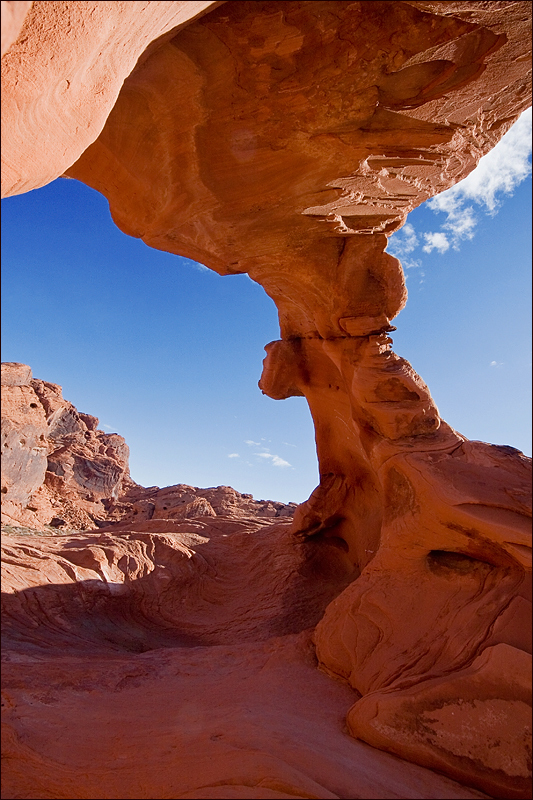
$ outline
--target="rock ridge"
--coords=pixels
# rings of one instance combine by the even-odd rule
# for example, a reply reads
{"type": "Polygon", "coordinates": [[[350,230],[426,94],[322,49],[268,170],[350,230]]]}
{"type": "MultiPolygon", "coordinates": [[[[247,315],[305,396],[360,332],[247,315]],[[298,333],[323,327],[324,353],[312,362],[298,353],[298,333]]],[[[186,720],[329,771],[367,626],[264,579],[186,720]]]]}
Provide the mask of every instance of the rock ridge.
{"type": "Polygon", "coordinates": [[[131,479],[129,471],[129,448],[121,435],[98,430],[99,420],[94,416],[80,412],[63,397],[60,385],[33,378],[29,365],[2,362],[2,523],[40,529],[45,524],[56,529],[90,530],[96,527],[125,526],[150,520],[174,520],[224,516],[233,517],[291,518],[297,505],[263,500],[258,501],[227,486],[202,489],[183,484],[162,488],[141,486],[131,479]]]}

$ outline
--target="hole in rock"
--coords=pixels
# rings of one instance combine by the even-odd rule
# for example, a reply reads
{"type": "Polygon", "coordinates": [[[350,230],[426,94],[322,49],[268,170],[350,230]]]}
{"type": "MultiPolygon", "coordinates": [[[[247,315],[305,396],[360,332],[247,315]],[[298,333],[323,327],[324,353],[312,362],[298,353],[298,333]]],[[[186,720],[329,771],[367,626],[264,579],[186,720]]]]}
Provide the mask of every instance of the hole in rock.
{"type": "Polygon", "coordinates": [[[82,411],[99,418],[101,431],[121,434],[129,447],[131,477],[142,486],[169,486],[182,483],[201,488],[229,486],[256,499],[299,503],[307,499],[318,482],[313,423],[304,397],[277,401],[263,395],[256,384],[261,376],[265,344],[279,338],[278,310],[261,286],[242,273],[223,277],[186,258],[147,247],[143,242],[123,233],[113,222],[106,197],[76,180],[58,179],[45,187],[3,200],[3,360],[29,364],[35,378],[61,385],[64,397],[82,411]],[[21,320],[17,305],[4,302],[9,297],[27,297],[26,324],[21,320]],[[47,319],[47,326],[27,325],[27,319],[47,319]],[[61,314],[49,314],[61,296],[61,314]],[[87,285],[100,288],[87,292],[87,285]]]}
{"type": "Polygon", "coordinates": [[[443,550],[431,550],[427,557],[427,562],[431,571],[439,573],[448,571],[457,574],[468,574],[476,571],[480,569],[485,570],[490,570],[494,568],[491,564],[461,553],[443,550]]]}

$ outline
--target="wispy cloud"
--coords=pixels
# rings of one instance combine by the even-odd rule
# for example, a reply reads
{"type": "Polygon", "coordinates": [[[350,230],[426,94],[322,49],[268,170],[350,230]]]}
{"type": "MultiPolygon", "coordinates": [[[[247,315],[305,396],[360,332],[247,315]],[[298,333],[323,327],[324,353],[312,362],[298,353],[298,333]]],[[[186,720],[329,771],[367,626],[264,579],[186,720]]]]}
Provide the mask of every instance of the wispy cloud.
{"type": "Polygon", "coordinates": [[[439,195],[427,201],[426,206],[437,214],[445,214],[445,219],[440,225],[440,230],[418,234],[410,223],[405,224],[401,230],[390,238],[387,251],[401,260],[404,268],[421,267],[423,262],[409,257],[423,242],[422,251],[429,254],[434,250],[442,254],[451,249],[459,250],[461,242],[474,238],[479,212],[493,216],[497,213],[504,199],[512,195],[521,182],[531,174],[531,158],[532,112],[531,108],[522,114],[518,120],[489,153],[481,158],[477,167],[463,180],[439,195]]]}
{"type": "Polygon", "coordinates": [[[442,253],[449,249],[450,244],[445,233],[441,232],[436,232],[434,233],[424,233],[424,238],[426,242],[422,249],[427,253],[431,253],[433,249],[437,249],[441,253],[442,253]]]}
{"type": "Polygon", "coordinates": [[[245,440],[244,443],[250,446],[260,446],[261,443],[260,442],[256,442],[252,440],[245,440]]]}
{"type": "Polygon", "coordinates": [[[412,252],[417,246],[419,241],[413,226],[409,223],[406,223],[401,230],[390,239],[389,253],[394,249],[394,255],[398,257],[404,256],[412,252]]]}
{"type": "Polygon", "coordinates": [[[511,195],[515,189],[531,172],[531,164],[529,160],[531,154],[532,108],[522,114],[518,120],[493,149],[481,159],[477,167],[470,175],[450,189],[429,201],[429,206],[437,210],[448,210],[453,200],[458,203],[470,200],[485,206],[489,212],[494,213],[501,202],[500,194],[511,195]]]}
{"type": "Polygon", "coordinates": [[[106,424],[102,423],[101,426],[103,428],[109,431],[113,431],[116,429],[106,424]]]}
{"type": "Polygon", "coordinates": [[[415,250],[419,244],[419,240],[412,224],[407,223],[395,234],[390,238],[387,250],[390,254],[400,259],[404,269],[415,268],[421,266],[421,262],[410,258],[409,254],[415,250]]]}
{"type": "Polygon", "coordinates": [[[273,466],[284,468],[292,466],[290,463],[278,456],[270,453],[261,452],[253,454],[261,458],[270,459],[273,466]]]}
{"type": "Polygon", "coordinates": [[[180,257],[183,263],[199,271],[210,272],[209,268],[202,264],[193,260],[184,257],[180,257]]]}
{"type": "Polygon", "coordinates": [[[240,455],[237,453],[231,453],[226,457],[231,458],[240,458],[240,455]]]}
{"type": "Polygon", "coordinates": [[[459,249],[459,241],[473,238],[477,221],[475,207],[469,203],[473,203],[490,215],[494,215],[501,205],[503,197],[512,195],[517,186],[531,173],[531,146],[532,116],[531,109],[528,109],[489,153],[481,158],[476,169],[462,181],[441,194],[428,201],[427,206],[435,212],[446,214],[446,220],[441,227],[448,232],[454,249],[459,249]]]}
{"type": "Polygon", "coordinates": [[[490,366],[493,367],[499,367],[504,365],[504,362],[498,362],[493,360],[493,361],[490,362],[490,366]]]}

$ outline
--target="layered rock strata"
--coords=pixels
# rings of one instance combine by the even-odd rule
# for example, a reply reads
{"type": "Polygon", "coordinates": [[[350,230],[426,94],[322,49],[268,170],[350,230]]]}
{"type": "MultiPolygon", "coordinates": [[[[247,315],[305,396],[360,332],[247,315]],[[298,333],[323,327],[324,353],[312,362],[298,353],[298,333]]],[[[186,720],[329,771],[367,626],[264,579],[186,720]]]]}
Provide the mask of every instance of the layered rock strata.
{"type": "MultiPolygon", "coordinates": [[[[516,450],[467,441],[442,420],[426,386],[406,361],[391,351],[391,322],[407,301],[401,264],[385,252],[387,236],[400,227],[411,209],[465,177],[531,103],[529,2],[304,2],[228,2],[150,45],[132,70],[131,46],[120,92],[102,129],[102,109],[94,99],[95,138],[65,150],[65,172],[105,194],[117,226],[151,246],[198,260],[223,275],[247,272],[274,299],[279,310],[281,340],[268,345],[260,388],[272,397],[306,396],[315,422],[321,484],[295,514],[291,529],[294,539],[336,548],[353,571],[351,583],[330,603],[313,636],[321,668],[350,684],[357,695],[346,722],[351,735],[496,797],[530,797],[531,728],[527,714],[530,648],[524,633],[531,611],[530,461],[516,450]]],[[[35,72],[42,58],[34,45],[43,28],[31,22],[35,7],[46,18],[46,7],[82,5],[34,3],[21,35],[5,56],[9,91],[8,192],[15,193],[50,180],[34,165],[14,133],[35,117],[33,100],[15,85],[15,76],[26,73],[37,87],[57,86],[44,72],[35,72]]],[[[68,45],[59,35],[58,44],[71,60],[86,64],[77,38],[68,45]]],[[[336,796],[363,796],[354,785],[335,790],[336,796]]],[[[137,36],[124,17],[124,36],[137,36]]],[[[297,791],[323,796],[324,787],[297,791]]]]}

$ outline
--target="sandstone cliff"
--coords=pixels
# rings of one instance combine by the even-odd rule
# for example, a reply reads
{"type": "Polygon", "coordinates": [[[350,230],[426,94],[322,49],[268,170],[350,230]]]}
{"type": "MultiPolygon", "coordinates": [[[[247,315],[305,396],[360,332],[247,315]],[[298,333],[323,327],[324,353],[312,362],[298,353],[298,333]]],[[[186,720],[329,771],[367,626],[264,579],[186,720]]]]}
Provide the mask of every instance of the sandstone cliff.
{"type": "Polygon", "coordinates": [[[131,479],[128,465],[129,449],[123,437],[115,433],[108,434],[98,429],[98,419],[90,414],[80,413],[70,402],[63,399],[61,387],[32,377],[31,367],[22,364],[2,363],[2,523],[37,528],[48,525],[54,528],[84,530],[114,524],[129,525],[150,520],[173,520],[223,516],[236,517],[292,517],[296,505],[255,499],[225,486],[201,489],[183,484],[162,488],[140,486],[131,479]]]}
{"type": "Polygon", "coordinates": [[[98,419],[88,414],[79,413],[73,405],[62,397],[61,386],[32,378],[31,368],[22,364],[7,363],[2,366],[2,520],[38,527],[56,520],[73,528],[90,528],[106,516],[105,503],[117,498],[127,486],[132,484],[128,468],[129,449],[121,436],[98,431],[98,419]]]}
{"type": "MultiPolygon", "coordinates": [[[[156,516],[170,511],[165,491],[153,501],[122,478],[123,495],[114,495],[103,468],[87,474],[82,460],[104,456],[120,464],[120,456],[85,449],[79,433],[96,445],[97,431],[60,413],[53,479],[87,503],[104,505],[104,490],[118,529],[61,537],[9,537],[5,559],[9,666],[6,671],[6,797],[470,797],[527,798],[531,796],[531,641],[531,461],[514,449],[468,441],[442,419],[425,382],[392,348],[392,323],[407,299],[401,264],[385,252],[387,236],[401,227],[411,209],[466,177],[531,102],[531,2],[305,0],[208,3],[34,2],[15,15],[10,3],[2,75],[2,180],[6,196],[41,186],[63,173],[105,194],[117,226],[150,246],[198,260],[223,275],[247,272],[273,298],[279,310],[280,340],[268,344],[260,388],[272,398],[305,395],[315,424],[321,483],[288,523],[219,514],[209,495],[173,486],[173,519],[156,516]]],[[[18,510],[33,500],[51,455],[44,450],[45,396],[52,405],[57,393],[23,383],[13,386],[14,425],[6,432],[13,476],[6,485],[18,510]]]]}

